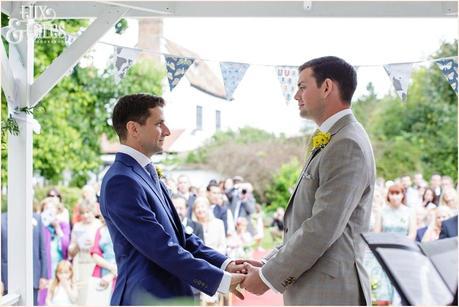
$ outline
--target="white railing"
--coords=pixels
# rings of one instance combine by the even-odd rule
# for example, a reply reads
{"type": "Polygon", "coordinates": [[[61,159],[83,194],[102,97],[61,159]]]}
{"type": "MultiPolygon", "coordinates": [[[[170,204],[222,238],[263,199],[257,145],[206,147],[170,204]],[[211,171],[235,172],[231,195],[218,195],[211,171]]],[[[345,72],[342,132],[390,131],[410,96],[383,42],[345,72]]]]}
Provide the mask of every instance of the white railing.
{"type": "Polygon", "coordinates": [[[10,293],[1,297],[0,305],[3,306],[8,306],[17,305],[19,304],[20,296],[19,294],[14,293],[10,293]]]}

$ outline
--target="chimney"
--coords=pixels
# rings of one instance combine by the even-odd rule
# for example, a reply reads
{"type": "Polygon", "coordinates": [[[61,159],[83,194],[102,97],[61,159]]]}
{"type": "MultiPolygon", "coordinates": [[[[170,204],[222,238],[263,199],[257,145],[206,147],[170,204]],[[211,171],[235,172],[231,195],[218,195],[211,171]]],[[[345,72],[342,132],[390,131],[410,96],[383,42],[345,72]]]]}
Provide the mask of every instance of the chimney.
{"type": "Polygon", "coordinates": [[[138,36],[138,40],[137,47],[142,49],[146,49],[151,52],[142,52],[139,56],[140,59],[146,58],[151,59],[158,64],[162,63],[161,62],[161,55],[159,54],[161,51],[161,38],[163,35],[163,22],[162,18],[139,18],[138,36]]]}

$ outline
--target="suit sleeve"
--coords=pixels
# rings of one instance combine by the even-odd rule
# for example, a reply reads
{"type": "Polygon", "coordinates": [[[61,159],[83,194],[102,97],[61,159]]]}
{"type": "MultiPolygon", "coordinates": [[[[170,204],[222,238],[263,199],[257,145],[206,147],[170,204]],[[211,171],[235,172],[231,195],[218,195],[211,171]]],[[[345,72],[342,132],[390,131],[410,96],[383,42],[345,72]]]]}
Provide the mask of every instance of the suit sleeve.
{"type": "Polygon", "coordinates": [[[439,239],[444,239],[449,237],[448,233],[448,229],[447,228],[446,223],[442,222],[441,226],[441,230],[439,235],[439,239]]]}
{"type": "Polygon", "coordinates": [[[155,211],[155,206],[162,206],[158,203],[148,204],[147,197],[143,187],[132,178],[119,175],[111,178],[106,184],[106,203],[111,204],[105,207],[106,213],[116,228],[137,251],[168,272],[201,291],[212,296],[217,290],[223,275],[223,271],[202,259],[196,258],[190,252],[174,242],[163,226],[158,222],[155,211]]]}
{"type": "Polygon", "coordinates": [[[40,267],[41,267],[40,274],[40,278],[48,279],[48,271],[47,264],[48,266],[47,254],[45,246],[43,230],[43,225],[42,223],[41,216],[37,216],[37,220],[38,238],[39,249],[40,267]]]}
{"type": "MultiPolygon", "coordinates": [[[[203,259],[211,264],[216,267],[220,268],[224,262],[228,258],[216,250],[206,246],[203,242],[197,235],[193,234],[189,234],[185,233],[186,242],[185,249],[191,253],[195,258],[203,259]]],[[[202,232],[202,225],[201,230],[202,232]]]]}
{"type": "Polygon", "coordinates": [[[343,139],[333,144],[324,154],[319,165],[320,183],[315,195],[315,200],[312,212],[312,216],[304,221],[301,226],[275,255],[262,267],[262,275],[281,293],[285,292],[286,286],[283,282],[288,279],[297,279],[306,271],[310,269],[315,263],[342,234],[368,185],[369,176],[367,168],[361,165],[366,161],[363,151],[357,143],[348,139],[343,139]]]}

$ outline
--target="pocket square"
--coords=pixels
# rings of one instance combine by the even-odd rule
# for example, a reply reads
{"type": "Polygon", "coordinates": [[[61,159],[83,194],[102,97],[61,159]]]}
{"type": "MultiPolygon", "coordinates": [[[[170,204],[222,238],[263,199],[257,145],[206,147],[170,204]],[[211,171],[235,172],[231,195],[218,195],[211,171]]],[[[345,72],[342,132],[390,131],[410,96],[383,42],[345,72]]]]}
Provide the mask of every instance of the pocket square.
{"type": "Polygon", "coordinates": [[[304,179],[312,179],[312,178],[311,174],[307,173],[304,173],[303,176],[304,179]]]}

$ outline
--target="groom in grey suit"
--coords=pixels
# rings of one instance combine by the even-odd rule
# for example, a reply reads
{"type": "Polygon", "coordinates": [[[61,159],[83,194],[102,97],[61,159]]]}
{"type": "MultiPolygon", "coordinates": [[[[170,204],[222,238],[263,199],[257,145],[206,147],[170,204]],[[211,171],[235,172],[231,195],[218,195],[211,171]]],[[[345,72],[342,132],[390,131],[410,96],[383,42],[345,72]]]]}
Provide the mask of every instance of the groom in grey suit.
{"type": "Polygon", "coordinates": [[[351,100],[357,84],[356,72],[353,67],[340,58],[328,56],[311,60],[299,67],[298,90],[294,98],[298,101],[300,116],[314,120],[319,127],[320,132],[314,134],[311,150],[287,207],[284,218],[284,236],[283,245],[275,249],[260,262],[251,260],[246,262],[248,274],[241,287],[260,296],[269,289],[282,293],[285,305],[371,305],[369,276],[363,266],[364,244],[360,234],[368,231],[375,179],[375,162],[370,141],[364,129],[351,112],[351,100]]]}

